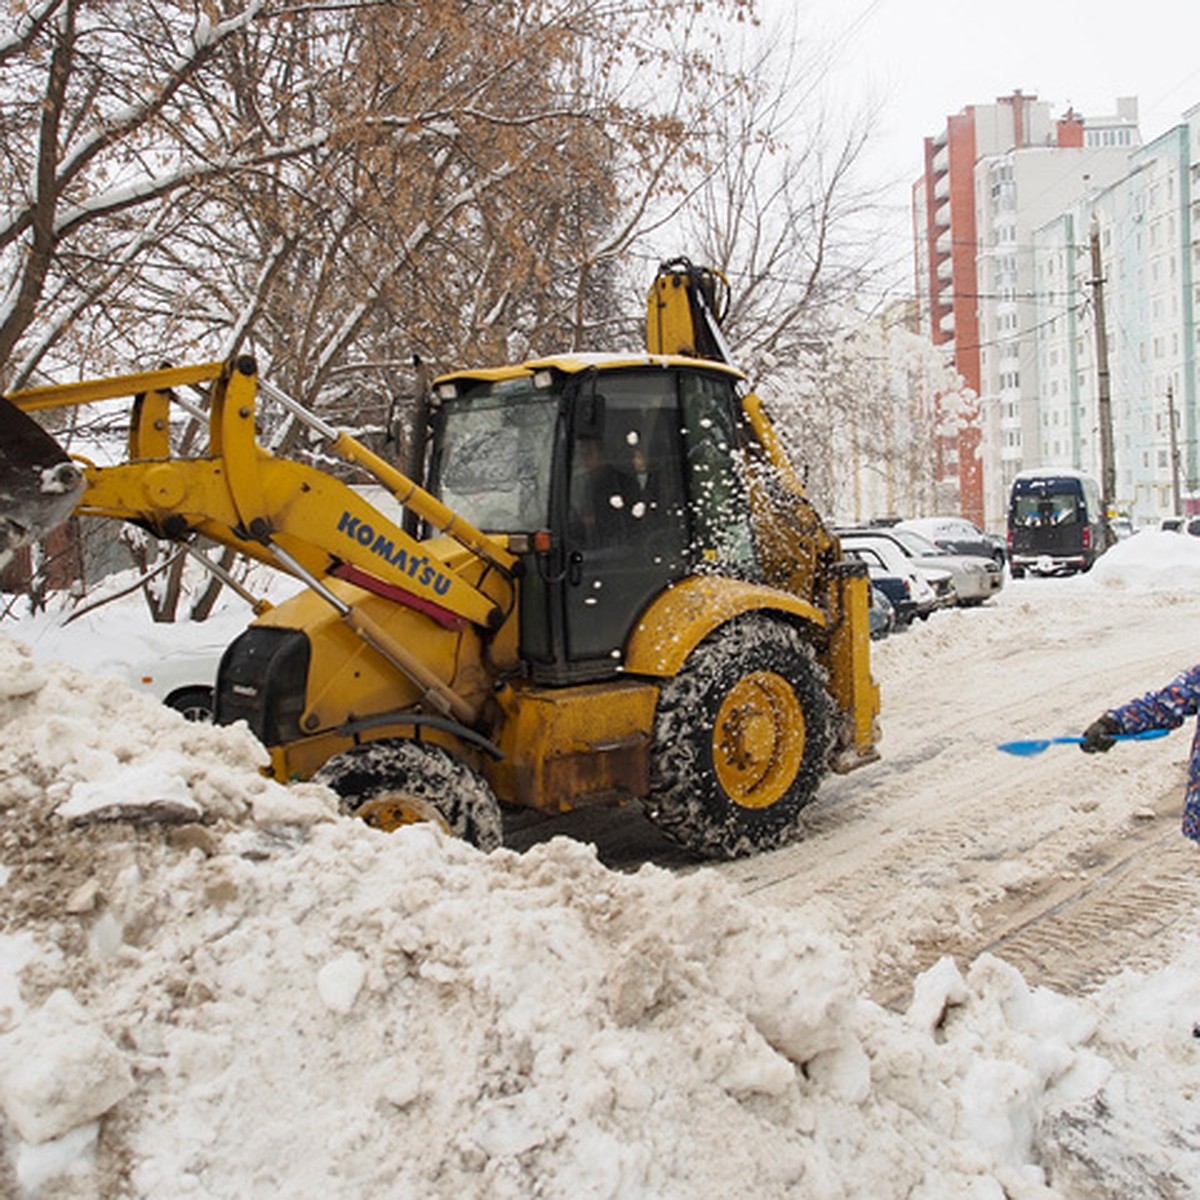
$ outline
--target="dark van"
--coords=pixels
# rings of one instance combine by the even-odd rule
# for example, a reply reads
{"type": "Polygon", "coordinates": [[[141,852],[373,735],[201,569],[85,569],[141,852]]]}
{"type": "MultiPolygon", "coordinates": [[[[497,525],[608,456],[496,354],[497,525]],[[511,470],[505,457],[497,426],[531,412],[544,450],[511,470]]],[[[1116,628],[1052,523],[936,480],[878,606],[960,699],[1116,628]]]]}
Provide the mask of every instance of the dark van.
{"type": "Polygon", "coordinates": [[[1027,570],[1040,574],[1055,574],[1089,570],[1097,557],[1107,549],[1110,541],[1107,523],[1098,484],[1094,479],[1077,471],[1065,468],[1024,471],[1017,475],[1012,486],[1009,506],[1007,535],[1011,575],[1019,579],[1027,570]]]}

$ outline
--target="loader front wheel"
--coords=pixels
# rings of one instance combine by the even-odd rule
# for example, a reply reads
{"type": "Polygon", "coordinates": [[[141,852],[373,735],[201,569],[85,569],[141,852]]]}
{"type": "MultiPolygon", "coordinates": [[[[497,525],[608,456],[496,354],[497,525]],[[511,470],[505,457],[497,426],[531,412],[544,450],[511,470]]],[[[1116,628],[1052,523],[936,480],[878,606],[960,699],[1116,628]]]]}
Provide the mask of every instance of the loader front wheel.
{"type": "Polygon", "coordinates": [[[814,654],[791,625],[753,614],[719,629],[696,649],[678,674],[661,689],[651,751],[651,786],[647,804],[648,815],[670,838],[706,857],[732,858],[779,847],[798,836],[800,810],[812,799],[828,767],[833,731],[833,705],[814,654]]]}
{"type": "Polygon", "coordinates": [[[367,743],[332,757],[314,776],[314,781],[326,784],[341,797],[343,812],[358,816],[374,827],[389,832],[408,824],[430,821],[451,835],[463,838],[485,852],[499,848],[502,838],[500,807],[487,782],[470,766],[439,745],[400,739],[367,743]]]}

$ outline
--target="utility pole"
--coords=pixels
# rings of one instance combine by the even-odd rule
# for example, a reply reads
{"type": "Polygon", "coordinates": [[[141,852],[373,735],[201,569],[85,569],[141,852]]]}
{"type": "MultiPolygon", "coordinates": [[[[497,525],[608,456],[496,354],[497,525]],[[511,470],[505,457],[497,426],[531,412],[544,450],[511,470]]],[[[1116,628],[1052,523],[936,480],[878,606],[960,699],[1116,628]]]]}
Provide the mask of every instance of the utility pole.
{"type": "Polygon", "coordinates": [[[1182,514],[1181,466],[1177,438],[1177,416],[1174,403],[1173,386],[1168,382],[1166,395],[1168,406],[1171,468],[1172,467],[1173,508],[1174,514],[1182,514]]]}
{"type": "Polygon", "coordinates": [[[1098,406],[1100,449],[1101,487],[1106,517],[1116,498],[1116,477],[1113,440],[1113,428],[1103,287],[1103,279],[1099,223],[1093,215],[1090,232],[1092,277],[1089,281],[1094,290],[1094,305],[1098,387],[1098,406]]]}

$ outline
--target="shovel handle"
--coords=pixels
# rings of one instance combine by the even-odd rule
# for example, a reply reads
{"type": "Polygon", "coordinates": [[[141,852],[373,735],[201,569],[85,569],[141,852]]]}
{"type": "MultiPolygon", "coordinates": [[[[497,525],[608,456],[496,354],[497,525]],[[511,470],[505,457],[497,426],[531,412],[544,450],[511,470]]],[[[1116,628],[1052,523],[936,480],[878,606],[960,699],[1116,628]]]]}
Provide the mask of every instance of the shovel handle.
{"type": "MultiPolygon", "coordinates": [[[[1027,757],[1042,753],[1052,745],[1063,744],[1081,744],[1084,739],[1082,735],[1064,735],[1049,738],[1020,740],[998,744],[997,749],[1016,756],[1027,757]]],[[[1136,733],[1111,735],[1113,741],[1142,740],[1152,740],[1166,736],[1171,731],[1167,729],[1150,729],[1136,733]]]]}

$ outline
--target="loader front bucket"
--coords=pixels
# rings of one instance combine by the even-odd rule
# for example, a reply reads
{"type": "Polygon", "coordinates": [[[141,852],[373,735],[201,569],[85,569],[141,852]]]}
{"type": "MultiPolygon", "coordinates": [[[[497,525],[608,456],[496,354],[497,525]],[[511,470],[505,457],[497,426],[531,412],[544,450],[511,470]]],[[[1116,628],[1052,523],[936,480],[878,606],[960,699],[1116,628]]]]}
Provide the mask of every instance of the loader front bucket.
{"type": "Polygon", "coordinates": [[[81,471],[73,465],[62,447],[30,416],[5,397],[0,396],[0,568],[7,564],[17,549],[44,536],[70,516],[86,483],[81,471]]]}

